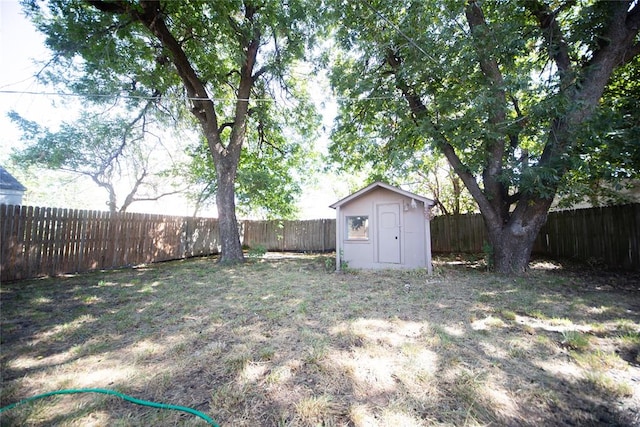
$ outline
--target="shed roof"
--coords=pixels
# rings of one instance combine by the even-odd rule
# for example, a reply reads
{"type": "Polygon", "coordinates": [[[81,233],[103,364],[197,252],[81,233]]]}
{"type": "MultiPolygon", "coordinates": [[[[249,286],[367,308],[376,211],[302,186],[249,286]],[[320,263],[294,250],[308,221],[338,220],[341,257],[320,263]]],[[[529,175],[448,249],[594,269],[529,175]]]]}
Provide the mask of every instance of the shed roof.
{"type": "Polygon", "coordinates": [[[0,189],[9,190],[26,191],[26,187],[25,187],[5,169],[0,165],[0,189]]]}
{"type": "Polygon", "coordinates": [[[401,189],[379,181],[377,181],[362,189],[357,191],[333,204],[329,206],[335,209],[374,190],[378,188],[382,188],[396,193],[422,202],[429,206],[435,205],[435,202],[431,199],[401,189]]]}

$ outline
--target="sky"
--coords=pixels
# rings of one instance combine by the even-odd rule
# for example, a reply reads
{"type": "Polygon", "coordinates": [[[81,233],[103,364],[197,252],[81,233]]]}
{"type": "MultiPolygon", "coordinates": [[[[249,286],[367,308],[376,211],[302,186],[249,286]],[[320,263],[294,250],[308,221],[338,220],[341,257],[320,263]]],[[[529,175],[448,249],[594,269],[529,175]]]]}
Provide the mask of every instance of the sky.
{"type": "Polygon", "coordinates": [[[6,117],[6,113],[10,110],[15,109],[27,114],[38,114],[41,110],[41,99],[32,95],[5,93],[9,91],[33,91],[37,92],[43,89],[32,76],[40,69],[34,62],[34,59],[47,57],[47,50],[44,45],[44,37],[35,31],[32,25],[22,14],[19,3],[15,1],[0,0],[0,65],[0,91],[5,92],[0,94],[0,124],[2,131],[2,161],[8,148],[6,144],[14,145],[20,134],[6,117]]]}
{"type": "MultiPolygon", "coordinates": [[[[42,68],[35,62],[47,60],[49,54],[44,44],[44,36],[37,32],[29,20],[24,17],[19,2],[11,0],[0,0],[0,164],[5,164],[12,149],[21,147],[19,129],[6,117],[9,111],[14,110],[27,119],[34,120],[42,125],[55,127],[62,119],[71,117],[78,112],[51,106],[56,97],[40,94],[51,90],[44,87],[32,76],[42,68]]],[[[56,193],[57,207],[86,208],[104,210],[106,195],[87,179],[74,178],[66,191],[60,188],[46,188],[46,183],[53,180],[32,178],[33,182],[28,187],[29,191],[23,203],[29,204],[29,194],[33,201],[39,200],[38,195],[56,193]],[[75,201],[81,196],[86,206],[66,206],[75,201]]],[[[347,195],[348,191],[335,176],[329,174],[320,178],[317,182],[306,187],[298,205],[302,219],[329,218],[335,217],[335,211],[327,206],[347,195]]],[[[192,215],[193,207],[183,200],[175,198],[157,203],[142,203],[132,205],[131,211],[180,215],[192,215]]],[[[328,102],[329,106],[325,112],[325,128],[330,129],[336,107],[328,102]]],[[[205,211],[205,216],[215,216],[215,210],[205,211]]],[[[20,175],[21,171],[9,171],[15,175],[20,175]]],[[[326,134],[320,144],[326,144],[326,134]]],[[[53,177],[53,173],[45,176],[53,177]]]]}

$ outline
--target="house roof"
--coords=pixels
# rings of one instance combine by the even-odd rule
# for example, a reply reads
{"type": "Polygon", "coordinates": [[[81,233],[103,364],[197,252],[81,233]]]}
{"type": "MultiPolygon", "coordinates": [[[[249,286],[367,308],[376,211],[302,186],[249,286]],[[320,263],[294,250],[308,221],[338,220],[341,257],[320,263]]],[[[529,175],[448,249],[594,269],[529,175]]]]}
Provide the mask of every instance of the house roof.
{"type": "Polygon", "coordinates": [[[0,165],[0,189],[9,190],[26,191],[26,187],[25,187],[5,169],[0,165]]]}
{"type": "Polygon", "coordinates": [[[436,203],[431,199],[403,190],[400,188],[392,186],[382,182],[377,181],[362,189],[346,197],[329,206],[335,209],[374,190],[380,188],[382,188],[416,200],[421,201],[427,206],[432,206],[436,203]]]}

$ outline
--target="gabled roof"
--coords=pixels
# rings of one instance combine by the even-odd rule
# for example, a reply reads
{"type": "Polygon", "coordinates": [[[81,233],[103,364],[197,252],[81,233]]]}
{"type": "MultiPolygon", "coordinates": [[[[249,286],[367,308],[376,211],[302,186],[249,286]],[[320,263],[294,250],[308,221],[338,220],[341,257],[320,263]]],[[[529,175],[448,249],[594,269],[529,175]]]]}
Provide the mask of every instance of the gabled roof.
{"type": "Polygon", "coordinates": [[[4,168],[0,166],[0,189],[9,190],[26,191],[26,187],[25,187],[15,178],[7,171],[4,168]]]}
{"type": "Polygon", "coordinates": [[[378,181],[350,195],[329,206],[335,209],[374,190],[378,188],[382,188],[396,193],[403,196],[409,197],[416,200],[421,201],[427,206],[431,206],[436,205],[434,201],[428,198],[403,190],[400,188],[392,186],[382,182],[378,181]]]}

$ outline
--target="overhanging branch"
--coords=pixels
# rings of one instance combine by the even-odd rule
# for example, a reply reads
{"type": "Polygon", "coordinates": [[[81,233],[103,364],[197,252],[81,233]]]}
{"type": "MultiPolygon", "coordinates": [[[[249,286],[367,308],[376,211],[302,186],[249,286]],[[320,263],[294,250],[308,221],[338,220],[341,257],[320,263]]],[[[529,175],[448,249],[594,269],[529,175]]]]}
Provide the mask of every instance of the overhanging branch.
{"type": "Polygon", "coordinates": [[[568,87],[573,83],[574,77],[573,69],[569,54],[569,48],[564,38],[564,35],[556,19],[556,14],[545,4],[537,0],[524,0],[520,3],[537,19],[540,28],[546,36],[547,51],[550,58],[552,58],[558,68],[560,79],[564,88],[568,87]]]}
{"type": "Polygon", "coordinates": [[[399,77],[397,72],[403,60],[396,53],[389,49],[386,53],[386,60],[396,76],[396,87],[402,92],[403,96],[409,105],[413,118],[417,125],[424,120],[434,131],[434,140],[436,145],[443,153],[452,167],[461,179],[477,203],[481,211],[485,217],[495,220],[498,214],[481,188],[473,175],[463,163],[446,137],[434,122],[428,109],[421,99],[410,87],[406,82],[399,77]]]}

